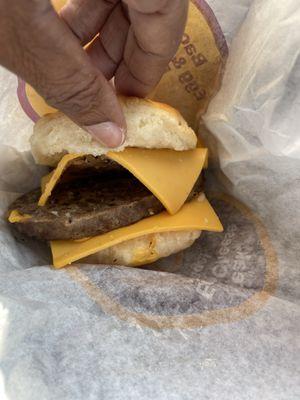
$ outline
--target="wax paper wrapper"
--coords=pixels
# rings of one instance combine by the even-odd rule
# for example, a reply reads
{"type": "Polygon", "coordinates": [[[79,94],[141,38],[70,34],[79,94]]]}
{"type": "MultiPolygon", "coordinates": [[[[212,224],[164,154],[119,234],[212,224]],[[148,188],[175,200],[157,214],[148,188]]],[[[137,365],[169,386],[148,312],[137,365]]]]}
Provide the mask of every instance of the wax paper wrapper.
{"type": "Polygon", "coordinates": [[[191,3],[188,25],[180,49],[152,97],[176,106],[200,134],[202,141],[210,148],[211,166],[206,178],[208,195],[224,226],[224,233],[204,233],[190,249],[142,269],[109,266],[77,265],[58,271],[51,268],[48,250],[33,242],[23,243],[14,239],[4,217],[7,205],[20,194],[37,186],[45,171],[33,164],[28,142],[34,120],[49,110],[30,88],[4,69],[0,69],[0,205],[1,209],[0,238],[0,399],[18,400],[147,399],[185,400],[204,399],[254,399],[291,400],[300,398],[299,369],[299,342],[300,170],[299,121],[300,111],[300,1],[251,0],[200,0],[191,3]]]}

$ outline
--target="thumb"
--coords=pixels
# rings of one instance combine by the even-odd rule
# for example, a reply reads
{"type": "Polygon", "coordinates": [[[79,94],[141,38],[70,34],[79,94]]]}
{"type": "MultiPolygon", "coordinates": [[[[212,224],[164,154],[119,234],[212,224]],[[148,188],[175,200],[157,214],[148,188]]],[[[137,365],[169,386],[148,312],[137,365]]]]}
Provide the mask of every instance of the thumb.
{"type": "Polygon", "coordinates": [[[94,66],[86,53],[82,48],[78,40],[64,22],[58,16],[49,1],[33,2],[28,3],[21,0],[12,0],[11,3],[19,7],[14,7],[10,10],[10,2],[5,10],[7,18],[3,19],[4,23],[0,28],[0,32],[5,43],[10,43],[12,47],[4,46],[4,51],[0,52],[0,63],[20,76],[35,88],[48,104],[63,112],[107,147],[116,147],[122,144],[125,138],[126,125],[124,116],[113,88],[98,69],[94,66]],[[6,29],[5,21],[10,21],[6,29]],[[12,24],[15,29],[10,29],[12,24]]]}
{"type": "Polygon", "coordinates": [[[97,140],[107,147],[118,147],[125,141],[126,123],[120,105],[112,86],[107,81],[98,69],[95,69],[88,58],[78,69],[75,62],[72,66],[71,62],[65,71],[66,75],[60,82],[48,87],[44,93],[44,97],[48,104],[60,110],[93,136],[97,140]]]}

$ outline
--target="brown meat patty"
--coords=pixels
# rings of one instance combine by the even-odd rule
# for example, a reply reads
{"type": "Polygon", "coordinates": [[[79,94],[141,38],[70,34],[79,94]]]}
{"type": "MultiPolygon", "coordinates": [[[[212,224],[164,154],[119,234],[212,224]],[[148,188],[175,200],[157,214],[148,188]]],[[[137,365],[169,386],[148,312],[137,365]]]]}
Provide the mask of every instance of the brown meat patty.
{"type": "MultiPolygon", "coordinates": [[[[22,214],[28,214],[32,217],[25,221],[13,225],[21,233],[34,238],[45,240],[80,239],[105,233],[134,223],[145,218],[162,212],[165,208],[154,195],[129,173],[112,178],[109,174],[96,179],[92,178],[69,182],[57,185],[47,203],[44,207],[38,207],[37,203],[41,193],[40,188],[18,198],[10,207],[9,212],[16,209],[22,214]]],[[[201,190],[201,184],[200,179],[195,186],[189,198],[195,197],[201,190]]]]}

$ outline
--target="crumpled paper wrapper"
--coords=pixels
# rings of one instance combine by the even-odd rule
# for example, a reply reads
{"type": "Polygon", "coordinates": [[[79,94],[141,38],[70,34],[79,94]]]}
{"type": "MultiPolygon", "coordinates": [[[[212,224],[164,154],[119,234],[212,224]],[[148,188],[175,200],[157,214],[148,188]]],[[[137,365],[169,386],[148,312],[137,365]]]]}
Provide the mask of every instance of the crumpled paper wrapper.
{"type": "Polygon", "coordinates": [[[300,10],[297,0],[278,3],[274,0],[254,1],[209,1],[198,0],[191,5],[189,23],[181,47],[153,97],[179,107],[192,126],[198,126],[201,137],[210,148],[213,170],[207,173],[207,193],[225,228],[224,234],[204,232],[191,249],[141,269],[105,266],[77,265],[56,272],[49,265],[49,252],[34,242],[24,243],[14,240],[4,216],[8,204],[20,194],[37,186],[45,170],[34,165],[28,144],[33,122],[27,116],[35,118],[43,111],[37,107],[40,103],[32,90],[20,82],[17,95],[17,79],[11,74],[0,68],[0,169],[0,211],[0,400],[160,399],[188,400],[201,399],[298,399],[300,391],[299,376],[299,272],[300,238],[299,223],[300,175],[299,131],[299,30],[300,10]],[[227,43],[230,49],[222,87],[217,95],[228,53],[227,43]]]}

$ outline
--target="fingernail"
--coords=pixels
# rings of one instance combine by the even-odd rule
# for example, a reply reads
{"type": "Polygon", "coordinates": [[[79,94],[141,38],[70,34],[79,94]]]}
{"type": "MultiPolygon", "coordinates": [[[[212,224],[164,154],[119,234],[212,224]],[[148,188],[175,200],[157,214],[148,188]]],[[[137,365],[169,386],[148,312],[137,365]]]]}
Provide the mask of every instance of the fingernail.
{"type": "Polygon", "coordinates": [[[124,143],[125,139],[125,130],[121,128],[114,123],[110,122],[105,122],[96,125],[86,126],[85,125],[85,129],[92,135],[94,139],[98,141],[105,146],[111,148],[119,147],[124,143]]]}

